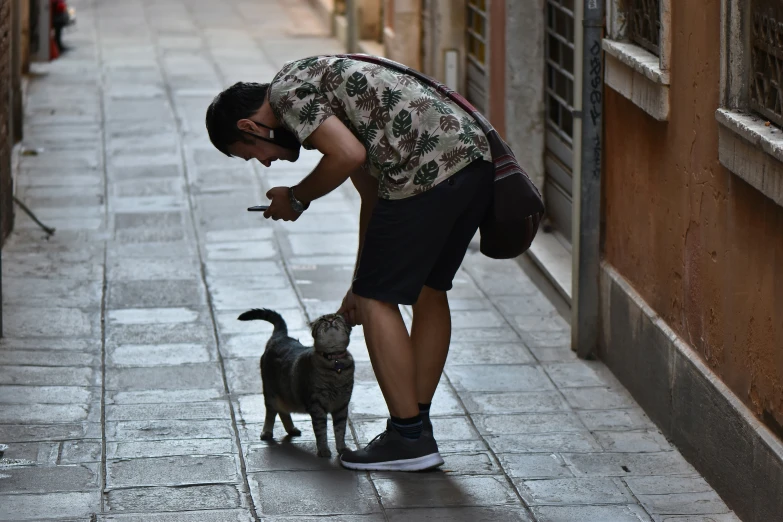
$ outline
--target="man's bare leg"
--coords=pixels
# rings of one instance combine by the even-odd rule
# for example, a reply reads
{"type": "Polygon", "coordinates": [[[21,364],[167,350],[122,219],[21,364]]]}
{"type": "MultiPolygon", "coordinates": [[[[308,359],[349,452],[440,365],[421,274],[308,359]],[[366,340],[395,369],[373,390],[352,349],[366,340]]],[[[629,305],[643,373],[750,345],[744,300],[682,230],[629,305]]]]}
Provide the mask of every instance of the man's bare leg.
{"type": "Polygon", "coordinates": [[[416,393],[418,403],[425,404],[430,403],[438,385],[446,360],[450,343],[451,329],[451,316],[446,292],[436,290],[425,286],[420,293],[417,303],[413,307],[413,319],[411,337],[416,364],[416,393]]]}
{"type": "Polygon", "coordinates": [[[400,418],[410,418],[418,415],[416,375],[416,361],[411,340],[401,315],[398,305],[356,296],[356,304],[363,326],[368,350],[373,368],[391,415],[400,418]]]}

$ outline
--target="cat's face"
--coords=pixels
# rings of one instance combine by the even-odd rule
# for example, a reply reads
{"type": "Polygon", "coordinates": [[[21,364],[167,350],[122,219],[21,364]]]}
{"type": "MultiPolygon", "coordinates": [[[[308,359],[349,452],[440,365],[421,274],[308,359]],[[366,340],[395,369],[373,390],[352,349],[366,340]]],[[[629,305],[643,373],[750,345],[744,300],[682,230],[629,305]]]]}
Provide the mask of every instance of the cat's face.
{"type": "Polygon", "coordinates": [[[315,343],[315,347],[318,351],[327,352],[335,352],[345,350],[349,343],[350,338],[351,326],[347,324],[345,320],[341,314],[327,314],[316,319],[311,325],[311,332],[315,343]]]}

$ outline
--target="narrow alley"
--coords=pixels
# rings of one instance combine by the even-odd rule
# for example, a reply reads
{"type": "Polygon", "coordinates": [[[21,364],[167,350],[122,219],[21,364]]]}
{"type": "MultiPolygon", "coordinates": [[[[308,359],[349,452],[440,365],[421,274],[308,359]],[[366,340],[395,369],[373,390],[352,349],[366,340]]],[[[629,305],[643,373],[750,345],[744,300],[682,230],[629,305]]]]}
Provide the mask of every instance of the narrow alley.
{"type": "MultiPolygon", "coordinates": [[[[215,94],[237,80],[267,82],[288,59],[344,51],[305,0],[74,0],[79,22],[64,38],[72,50],[49,64],[37,65],[27,87],[24,148],[18,159],[17,196],[57,232],[50,238],[22,212],[2,252],[4,337],[0,342],[0,442],[9,445],[0,467],[0,521],[234,522],[330,519],[338,521],[738,522],[738,518],[660,432],[602,362],[578,360],[570,348],[570,325],[515,261],[493,261],[471,249],[450,295],[455,328],[446,371],[433,403],[433,427],[446,463],[439,471],[415,474],[352,472],[341,468],[336,458],[318,459],[308,416],[294,417],[303,436],[286,441],[280,424],[274,444],[259,441],[264,412],[258,361],[272,328],[266,323],[236,321],[238,314],[256,306],[277,309],[303,342],[310,339],[307,322],[337,309],[351,279],[357,240],[359,202],[349,183],[318,201],[296,223],[268,222],[245,208],[264,203],[267,188],[296,183],[318,162],[318,154],[304,151],[299,161],[266,167],[223,156],[211,146],[204,126],[205,110],[215,94]]],[[[350,414],[349,447],[365,444],[382,428],[388,414],[358,326],[349,348],[358,364],[350,414]]]]}

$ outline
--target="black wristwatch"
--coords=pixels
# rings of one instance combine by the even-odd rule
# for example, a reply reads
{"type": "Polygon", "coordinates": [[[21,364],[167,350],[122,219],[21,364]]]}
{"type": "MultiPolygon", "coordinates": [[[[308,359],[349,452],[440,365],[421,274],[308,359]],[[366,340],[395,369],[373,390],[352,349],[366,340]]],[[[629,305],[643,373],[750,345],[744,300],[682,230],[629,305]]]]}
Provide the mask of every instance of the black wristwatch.
{"type": "Polygon", "coordinates": [[[295,196],[293,191],[293,187],[289,187],[289,199],[291,207],[296,213],[301,214],[309,207],[309,203],[305,204],[298,200],[295,196]]]}

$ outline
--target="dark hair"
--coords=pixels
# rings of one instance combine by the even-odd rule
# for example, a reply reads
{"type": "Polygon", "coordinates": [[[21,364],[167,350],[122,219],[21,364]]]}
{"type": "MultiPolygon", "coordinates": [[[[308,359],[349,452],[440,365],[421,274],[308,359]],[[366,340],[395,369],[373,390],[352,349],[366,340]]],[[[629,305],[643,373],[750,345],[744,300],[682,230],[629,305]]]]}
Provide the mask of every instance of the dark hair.
{"type": "Polygon", "coordinates": [[[262,106],[268,90],[269,84],[237,82],[216,96],[208,107],[206,114],[206,125],[211,142],[218,150],[231,157],[227,147],[239,141],[251,142],[237,126],[237,121],[250,117],[262,106]]]}

